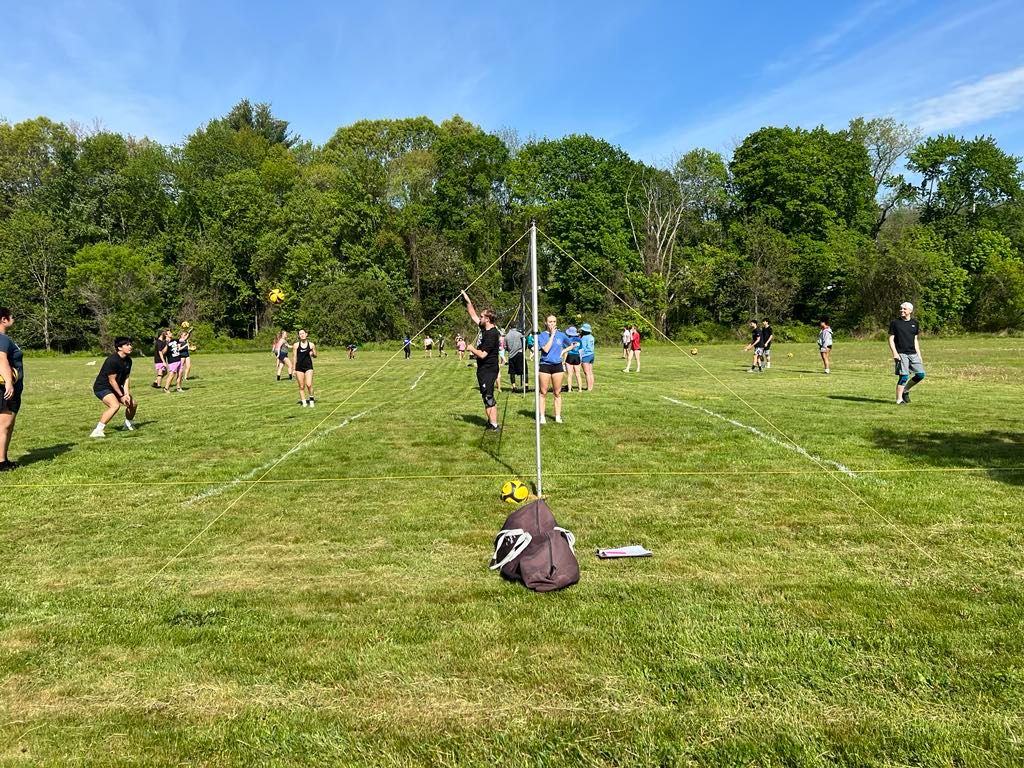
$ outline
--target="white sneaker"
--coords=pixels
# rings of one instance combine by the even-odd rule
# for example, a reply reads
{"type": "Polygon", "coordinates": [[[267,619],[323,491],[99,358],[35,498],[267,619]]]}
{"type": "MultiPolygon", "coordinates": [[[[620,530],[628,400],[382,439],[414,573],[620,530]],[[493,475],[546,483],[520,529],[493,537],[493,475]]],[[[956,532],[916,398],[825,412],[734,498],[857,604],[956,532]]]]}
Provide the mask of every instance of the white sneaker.
{"type": "Polygon", "coordinates": [[[302,400],[301,403],[302,407],[307,407],[308,405],[306,400],[302,400]]]}
{"type": "Polygon", "coordinates": [[[830,374],[830,369],[825,369],[824,373],[826,374],[830,374]]]}
{"type": "Polygon", "coordinates": [[[546,417],[545,415],[541,415],[540,418],[540,424],[546,424],[546,417]]]}
{"type": "Polygon", "coordinates": [[[90,438],[105,438],[105,433],[103,429],[95,428],[90,434],[90,438]]]}
{"type": "Polygon", "coordinates": [[[134,425],[129,419],[125,419],[124,424],[124,429],[128,431],[135,431],[134,425]]]}
{"type": "Polygon", "coordinates": [[[311,397],[308,402],[308,405],[310,408],[314,408],[315,406],[315,402],[311,397]]]}
{"type": "Polygon", "coordinates": [[[630,370],[629,368],[625,368],[624,370],[623,368],[623,372],[630,372],[630,370]]]}
{"type": "Polygon", "coordinates": [[[560,424],[562,423],[562,419],[560,415],[556,415],[555,418],[555,422],[560,424]]]}

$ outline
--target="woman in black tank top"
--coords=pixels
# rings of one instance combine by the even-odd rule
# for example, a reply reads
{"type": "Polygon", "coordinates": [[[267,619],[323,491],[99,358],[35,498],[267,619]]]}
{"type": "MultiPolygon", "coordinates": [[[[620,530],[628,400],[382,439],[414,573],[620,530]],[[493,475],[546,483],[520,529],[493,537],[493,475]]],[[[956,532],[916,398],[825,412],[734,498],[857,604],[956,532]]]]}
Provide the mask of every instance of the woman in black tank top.
{"type": "Polygon", "coordinates": [[[315,344],[309,341],[307,331],[301,328],[298,332],[299,342],[294,345],[295,355],[294,365],[295,375],[298,384],[300,397],[300,404],[304,407],[315,407],[313,384],[313,361],[317,356],[315,344]]]}

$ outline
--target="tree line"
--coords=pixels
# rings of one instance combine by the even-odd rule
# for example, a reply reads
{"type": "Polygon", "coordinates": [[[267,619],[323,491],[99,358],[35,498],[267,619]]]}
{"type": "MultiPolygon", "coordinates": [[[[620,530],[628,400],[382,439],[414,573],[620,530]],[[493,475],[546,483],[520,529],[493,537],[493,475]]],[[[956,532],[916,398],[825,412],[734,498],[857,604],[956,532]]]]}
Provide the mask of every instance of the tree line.
{"type": "MultiPolygon", "coordinates": [[[[669,336],[732,326],[753,317],[810,325],[829,315],[835,328],[867,332],[885,326],[902,299],[916,303],[923,328],[943,332],[1024,329],[1024,202],[1021,160],[1004,152],[992,137],[922,136],[891,118],[855,119],[843,130],[765,127],[742,139],[730,157],[696,148],[659,167],[638,162],[608,142],[586,135],[523,140],[512,130],[491,134],[457,116],[438,124],[427,118],[364,120],[339,128],[322,147],[301,139],[266,105],[243,101],[175,146],[41,118],[0,125],[0,301],[14,310],[23,344],[57,350],[94,348],[118,334],[148,339],[158,327],[187,318],[209,337],[251,338],[276,326],[307,326],[324,344],[396,339],[442,311],[459,290],[514,244],[532,220],[538,221],[542,302],[547,310],[572,317],[581,314],[612,332],[631,318],[615,294],[638,306],[669,336]],[[266,298],[278,286],[288,298],[278,307],[266,298]]],[[[510,313],[518,303],[525,262],[525,240],[474,288],[481,301],[510,313]]],[[[457,305],[438,321],[442,332],[465,320],[457,305]]]]}

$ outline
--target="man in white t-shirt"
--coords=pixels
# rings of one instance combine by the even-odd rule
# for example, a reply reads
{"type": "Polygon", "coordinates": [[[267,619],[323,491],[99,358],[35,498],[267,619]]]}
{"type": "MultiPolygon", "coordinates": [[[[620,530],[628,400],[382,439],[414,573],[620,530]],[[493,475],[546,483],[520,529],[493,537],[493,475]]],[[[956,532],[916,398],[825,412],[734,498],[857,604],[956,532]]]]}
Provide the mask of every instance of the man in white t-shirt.
{"type": "Polygon", "coordinates": [[[632,332],[629,326],[624,326],[623,332],[621,337],[623,348],[623,353],[622,355],[623,359],[627,359],[631,347],[632,339],[632,332]]]}

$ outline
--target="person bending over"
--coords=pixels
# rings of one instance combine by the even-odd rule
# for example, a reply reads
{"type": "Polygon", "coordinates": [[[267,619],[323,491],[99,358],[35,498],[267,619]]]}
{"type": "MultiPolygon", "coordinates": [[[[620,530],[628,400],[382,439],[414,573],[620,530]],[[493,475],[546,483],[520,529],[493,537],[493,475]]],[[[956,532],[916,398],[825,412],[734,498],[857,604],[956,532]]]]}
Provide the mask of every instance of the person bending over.
{"type": "Polygon", "coordinates": [[[123,428],[128,431],[135,431],[133,422],[137,409],[137,404],[131,394],[129,384],[132,367],[132,341],[127,337],[117,337],[114,342],[115,352],[106,358],[93,385],[93,393],[106,407],[90,437],[97,438],[105,438],[105,427],[122,406],[126,408],[123,428]]]}

